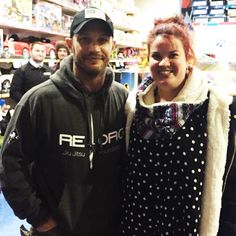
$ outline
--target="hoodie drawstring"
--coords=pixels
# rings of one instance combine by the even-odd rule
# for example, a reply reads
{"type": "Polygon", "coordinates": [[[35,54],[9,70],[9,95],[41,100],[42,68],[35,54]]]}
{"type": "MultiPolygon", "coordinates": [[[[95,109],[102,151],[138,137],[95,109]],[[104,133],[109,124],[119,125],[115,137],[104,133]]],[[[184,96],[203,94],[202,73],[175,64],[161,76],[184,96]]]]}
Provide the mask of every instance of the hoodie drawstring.
{"type": "Polygon", "coordinates": [[[93,163],[94,151],[95,144],[94,139],[94,130],[93,117],[91,113],[90,114],[90,119],[91,135],[91,143],[89,153],[90,151],[89,155],[90,169],[94,168],[93,167],[93,163]]]}

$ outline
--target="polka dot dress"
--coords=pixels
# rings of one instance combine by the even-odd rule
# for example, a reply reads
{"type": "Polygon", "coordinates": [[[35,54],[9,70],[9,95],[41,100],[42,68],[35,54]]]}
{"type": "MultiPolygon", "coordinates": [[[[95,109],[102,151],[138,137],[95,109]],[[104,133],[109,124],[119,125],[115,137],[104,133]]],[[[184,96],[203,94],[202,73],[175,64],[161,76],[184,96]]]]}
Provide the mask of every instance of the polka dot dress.
{"type": "Polygon", "coordinates": [[[134,119],[132,126],[130,135],[129,156],[126,165],[126,169],[123,180],[124,197],[122,207],[123,211],[122,222],[122,234],[126,236],[133,236],[156,235],[160,236],[165,235],[169,235],[173,236],[178,235],[182,236],[189,235],[199,235],[199,226],[201,215],[201,201],[202,197],[205,162],[207,136],[206,117],[208,104],[206,100],[202,105],[197,108],[190,116],[182,127],[172,136],[168,138],[150,139],[145,139],[139,136],[137,124],[134,119]]]}

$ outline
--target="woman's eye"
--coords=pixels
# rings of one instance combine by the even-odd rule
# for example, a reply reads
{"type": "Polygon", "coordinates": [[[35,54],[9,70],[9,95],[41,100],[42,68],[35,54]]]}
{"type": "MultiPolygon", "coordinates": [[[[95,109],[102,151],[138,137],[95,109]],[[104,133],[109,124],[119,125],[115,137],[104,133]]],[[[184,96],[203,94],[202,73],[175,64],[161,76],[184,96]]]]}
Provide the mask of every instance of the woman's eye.
{"type": "Polygon", "coordinates": [[[177,53],[173,53],[169,55],[170,60],[171,59],[173,59],[179,56],[178,55],[177,53]]]}

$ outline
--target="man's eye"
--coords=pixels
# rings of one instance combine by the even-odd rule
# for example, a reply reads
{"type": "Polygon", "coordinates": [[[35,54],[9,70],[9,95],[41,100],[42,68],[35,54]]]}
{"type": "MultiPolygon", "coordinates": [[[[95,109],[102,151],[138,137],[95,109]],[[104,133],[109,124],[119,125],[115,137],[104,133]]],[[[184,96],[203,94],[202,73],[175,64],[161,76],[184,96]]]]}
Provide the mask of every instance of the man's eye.
{"type": "Polygon", "coordinates": [[[161,55],[159,54],[153,53],[155,54],[152,54],[153,59],[158,60],[158,61],[161,60],[161,55]]]}
{"type": "Polygon", "coordinates": [[[79,43],[84,44],[88,44],[90,41],[90,39],[86,37],[82,37],[84,38],[79,38],[78,42],[79,40],[79,43]]]}

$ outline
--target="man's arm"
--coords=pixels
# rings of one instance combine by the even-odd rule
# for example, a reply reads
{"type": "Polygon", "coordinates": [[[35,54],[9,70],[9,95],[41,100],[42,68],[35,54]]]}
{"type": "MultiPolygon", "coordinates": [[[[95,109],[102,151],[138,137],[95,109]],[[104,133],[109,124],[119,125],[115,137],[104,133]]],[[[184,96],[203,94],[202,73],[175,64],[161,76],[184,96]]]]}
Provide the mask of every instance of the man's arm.
{"type": "Polygon", "coordinates": [[[18,68],[15,72],[12,79],[10,90],[10,96],[15,102],[19,102],[19,101],[23,95],[24,78],[24,71],[20,68],[18,68]]]}
{"type": "Polygon", "coordinates": [[[46,221],[50,217],[50,213],[48,209],[38,197],[34,188],[30,171],[30,167],[34,162],[35,153],[37,153],[37,135],[35,135],[35,129],[31,118],[29,109],[24,106],[17,104],[14,114],[9,123],[6,131],[0,159],[0,176],[2,191],[5,198],[13,210],[16,216],[17,216],[21,219],[26,219],[32,225],[36,227],[46,221]]]}

